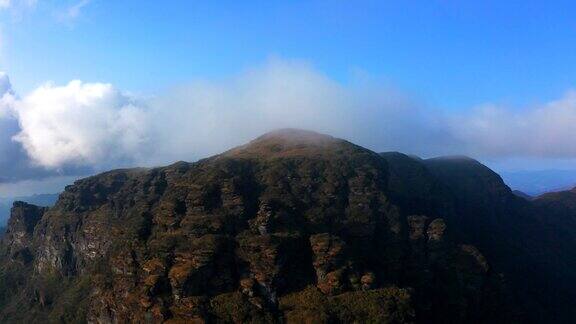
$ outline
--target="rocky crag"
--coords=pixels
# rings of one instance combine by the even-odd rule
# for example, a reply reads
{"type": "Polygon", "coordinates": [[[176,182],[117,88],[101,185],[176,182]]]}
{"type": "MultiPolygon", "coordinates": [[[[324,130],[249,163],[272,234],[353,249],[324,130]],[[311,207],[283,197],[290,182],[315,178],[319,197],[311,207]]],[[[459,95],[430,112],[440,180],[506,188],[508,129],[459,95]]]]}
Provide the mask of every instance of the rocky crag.
{"type": "Polygon", "coordinates": [[[195,163],[180,162],[162,168],[116,170],[78,181],[64,190],[55,206],[48,209],[16,202],[0,250],[0,322],[110,323],[220,323],[337,323],[360,322],[403,323],[485,323],[537,321],[555,316],[558,321],[570,318],[570,294],[553,288],[570,279],[571,271],[555,272],[572,261],[565,260],[570,242],[563,243],[556,253],[548,246],[559,242],[552,236],[558,224],[543,223],[543,215],[529,201],[515,196],[497,175],[475,161],[461,158],[422,160],[396,153],[378,154],[340,139],[305,131],[283,130],[266,134],[246,145],[195,163]],[[567,298],[556,306],[536,293],[551,284],[544,292],[567,298]],[[541,280],[522,285],[522,268],[534,266],[527,271],[528,280],[541,280]],[[531,244],[532,235],[539,235],[545,238],[531,244]]]}

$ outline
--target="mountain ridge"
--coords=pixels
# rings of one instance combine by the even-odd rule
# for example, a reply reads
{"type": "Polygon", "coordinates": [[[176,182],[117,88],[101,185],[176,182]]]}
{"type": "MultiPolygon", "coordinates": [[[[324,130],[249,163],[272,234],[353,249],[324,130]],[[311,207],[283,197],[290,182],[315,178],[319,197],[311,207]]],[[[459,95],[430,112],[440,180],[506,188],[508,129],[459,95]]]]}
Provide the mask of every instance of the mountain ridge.
{"type": "MultiPolygon", "coordinates": [[[[176,322],[180,321],[219,322],[335,322],[372,321],[396,323],[411,322],[506,322],[530,319],[537,322],[555,312],[530,289],[522,290],[518,267],[530,266],[534,255],[524,241],[537,219],[531,213],[531,205],[517,199],[497,174],[471,159],[421,160],[398,153],[376,153],[346,141],[312,132],[290,129],[265,134],[250,143],[195,163],[180,162],[161,168],[114,170],[75,182],[63,192],[55,206],[45,210],[28,204],[14,205],[10,225],[0,247],[0,319],[4,321],[36,321],[47,318],[54,322],[176,322]],[[515,247],[521,247],[520,257],[508,255],[515,247]],[[522,233],[516,235],[510,228],[516,221],[522,233]]],[[[555,317],[559,322],[571,316],[563,312],[555,317]]],[[[572,305],[564,300],[560,311],[572,305]]],[[[541,274],[548,279],[548,268],[541,274]]]]}
{"type": "Polygon", "coordinates": [[[10,209],[14,201],[23,201],[37,205],[42,206],[52,206],[56,201],[58,197],[58,194],[35,194],[30,196],[4,197],[0,197],[0,225],[5,227],[5,224],[8,220],[10,212],[10,209]]]}

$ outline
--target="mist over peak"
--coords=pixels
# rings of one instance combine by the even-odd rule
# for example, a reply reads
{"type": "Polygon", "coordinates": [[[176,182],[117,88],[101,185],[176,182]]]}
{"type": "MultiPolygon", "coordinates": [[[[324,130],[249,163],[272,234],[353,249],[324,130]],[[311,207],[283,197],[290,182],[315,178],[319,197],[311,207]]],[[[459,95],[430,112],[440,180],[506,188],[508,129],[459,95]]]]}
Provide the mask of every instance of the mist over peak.
{"type": "MultiPolygon", "coordinates": [[[[182,160],[192,161],[209,156],[246,142],[272,129],[296,128],[328,133],[357,143],[374,151],[399,151],[427,158],[437,156],[464,154],[479,159],[537,158],[546,163],[560,157],[567,159],[576,158],[571,141],[576,111],[574,95],[569,92],[565,97],[545,105],[521,112],[495,106],[465,112],[453,112],[424,106],[389,86],[363,81],[345,83],[334,80],[306,61],[275,58],[223,80],[196,80],[152,96],[138,96],[121,90],[109,83],[73,81],[61,86],[49,81],[27,94],[15,94],[6,73],[0,79],[5,93],[0,102],[0,123],[4,124],[0,147],[10,158],[0,164],[2,170],[14,170],[0,175],[13,181],[57,175],[68,176],[88,174],[118,167],[151,166],[182,160]]],[[[290,131],[284,130],[287,139],[290,131]]]]}

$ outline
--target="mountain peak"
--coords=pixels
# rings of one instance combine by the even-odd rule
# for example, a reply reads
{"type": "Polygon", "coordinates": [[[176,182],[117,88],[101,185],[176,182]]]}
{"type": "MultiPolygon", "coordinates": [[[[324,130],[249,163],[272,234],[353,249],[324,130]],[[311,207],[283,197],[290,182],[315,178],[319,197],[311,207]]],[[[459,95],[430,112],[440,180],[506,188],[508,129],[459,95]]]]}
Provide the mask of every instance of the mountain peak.
{"type": "Polygon", "coordinates": [[[336,141],[334,137],[316,132],[308,130],[293,128],[282,128],[284,129],[279,129],[268,132],[256,138],[253,142],[274,141],[284,141],[298,143],[318,143],[336,141]]]}
{"type": "Polygon", "coordinates": [[[290,128],[271,131],[259,137],[245,145],[237,147],[224,153],[223,156],[231,157],[258,158],[268,158],[291,157],[301,156],[312,157],[332,157],[336,154],[360,152],[371,152],[359,146],[353,144],[344,140],[327,135],[311,131],[290,128]]]}
{"type": "Polygon", "coordinates": [[[428,159],[430,161],[446,161],[458,163],[468,162],[475,163],[479,163],[478,161],[468,156],[464,155],[448,155],[444,156],[441,156],[428,159]]]}

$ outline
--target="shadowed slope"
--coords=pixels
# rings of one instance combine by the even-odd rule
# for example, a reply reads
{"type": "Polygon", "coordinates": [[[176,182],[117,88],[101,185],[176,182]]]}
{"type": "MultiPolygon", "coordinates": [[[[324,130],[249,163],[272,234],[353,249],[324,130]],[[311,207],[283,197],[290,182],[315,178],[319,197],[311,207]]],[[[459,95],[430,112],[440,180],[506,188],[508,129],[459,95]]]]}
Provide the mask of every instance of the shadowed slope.
{"type": "MultiPolygon", "coordinates": [[[[246,145],[195,163],[180,162],[163,168],[116,170],[78,181],[66,189],[55,206],[42,214],[22,248],[30,252],[28,261],[20,262],[11,247],[13,238],[2,243],[0,282],[10,283],[1,301],[0,318],[5,321],[40,321],[47,317],[55,322],[92,321],[109,322],[182,321],[203,320],[221,322],[340,322],[363,321],[394,322],[509,322],[514,316],[501,278],[491,265],[491,255],[485,256],[471,244],[467,229],[455,227],[469,215],[458,213],[467,200],[485,202],[479,197],[468,198],[469,191],[459,192],[438,175],[443,172],[402,155],[385,157],[340,139],[307,131],[282,130],[267,134],[246,145]],[[23,280],[22,273],[35,280],[23,280]]],[[[488,202],[496,204],[501,195],[497,186],[487,185],[488,202]]],[[[16,205],[13,216],[25,212],[16,205]]],[[[461,177],[467,184],[466,171],[462,171],[461,177]]]]}

